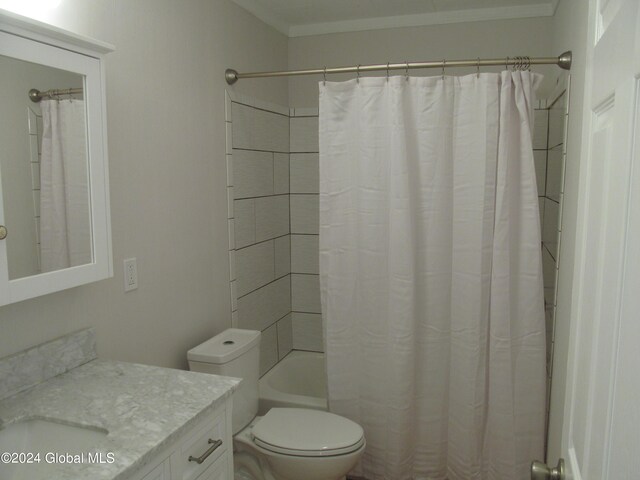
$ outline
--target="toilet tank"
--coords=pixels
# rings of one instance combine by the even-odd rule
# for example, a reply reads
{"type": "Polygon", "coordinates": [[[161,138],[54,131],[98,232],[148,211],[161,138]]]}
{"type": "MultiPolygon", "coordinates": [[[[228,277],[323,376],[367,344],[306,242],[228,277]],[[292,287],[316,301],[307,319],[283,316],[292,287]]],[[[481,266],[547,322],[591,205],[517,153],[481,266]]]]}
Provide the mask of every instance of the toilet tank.
{"type": "Polygon", "coordinates": [[[258,410],[258,394],[260,331],[237,329],[228,329],[187,352],[188,362],[191,371],[241,378],[242,382],[233,394],[232,430],[234,435],[250,423],[256,415],[258,410]]]}

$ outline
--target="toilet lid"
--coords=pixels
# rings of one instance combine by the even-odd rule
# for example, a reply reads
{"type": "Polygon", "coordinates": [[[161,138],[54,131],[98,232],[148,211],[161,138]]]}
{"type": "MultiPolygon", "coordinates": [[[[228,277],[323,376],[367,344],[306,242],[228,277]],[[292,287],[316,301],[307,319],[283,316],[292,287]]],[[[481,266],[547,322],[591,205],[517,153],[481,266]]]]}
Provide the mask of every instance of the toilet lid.
{"type": "Polygon", "coordinates": [[[338,455],[352,452],[361,447],[364,443],[363,429],[356,423],[343,417],[328,412],[317,410],[290,408],[273,408],[258,422],[253,426],[252,433],[255,444],[274,452],[292,455],[307,456],[323,456],[338,455]]]}

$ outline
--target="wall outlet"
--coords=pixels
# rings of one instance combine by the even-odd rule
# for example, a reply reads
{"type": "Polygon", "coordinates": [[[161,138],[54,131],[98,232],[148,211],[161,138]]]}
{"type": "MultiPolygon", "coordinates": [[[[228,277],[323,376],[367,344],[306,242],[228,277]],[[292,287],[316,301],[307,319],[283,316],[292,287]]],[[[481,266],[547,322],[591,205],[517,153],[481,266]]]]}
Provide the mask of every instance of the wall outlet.
{"type": "Polygon", "coordinates": [[[137,271],[137,267],[136,258],[130,258],[124,260],[124,288],[125,292],[127,292],[138,288],[137,271]]]}

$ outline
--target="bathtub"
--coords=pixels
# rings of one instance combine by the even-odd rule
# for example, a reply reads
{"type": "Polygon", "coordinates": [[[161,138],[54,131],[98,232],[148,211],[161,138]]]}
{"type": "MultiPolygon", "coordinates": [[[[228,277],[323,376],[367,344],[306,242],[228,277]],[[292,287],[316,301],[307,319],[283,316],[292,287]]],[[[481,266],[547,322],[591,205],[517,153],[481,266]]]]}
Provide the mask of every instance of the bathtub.
{"type": "Polygon", "coordinates": [[[294,407],[327,410],[325,365],[323,353],[301,351],[294,350],[286,356],[259,380],[259,415],[263,415],[273,407],[294,407]]]}

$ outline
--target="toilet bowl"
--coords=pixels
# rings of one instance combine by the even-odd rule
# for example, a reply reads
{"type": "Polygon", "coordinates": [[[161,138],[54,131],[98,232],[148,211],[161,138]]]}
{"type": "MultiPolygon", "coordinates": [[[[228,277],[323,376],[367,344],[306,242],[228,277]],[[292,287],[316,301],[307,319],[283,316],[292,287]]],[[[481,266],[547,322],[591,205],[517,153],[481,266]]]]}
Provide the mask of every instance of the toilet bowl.
{"type": "MultiPolygon", "coordinates": [[[[234,447],[237,452],[256,455],[266,463],[275,480],[336,480],[344,478],[345,474],[353,468],[364,451],[365,443],[361,426],[344,418],[326,412],[302,409],[276,409],[271,410],[263,417],[257,417],[253,422],[234,437],[234,447]]],[[[240,455],[236,462],[239,470],[246,466],[240,455]]]]}
{"type": "Polygon", "coordinates": [[[345,418],[325,411],[297,408],[273,408],[262,417],[256,417],[258,406],[259,348],[260,332],[236,329],[230,329],[187,352],[190,370],[244,378],[233,398],[234,466],[237,480],[341,480],[355,466],[364,451],[366,443],[363,430],[357,423],[345,418]]]}

